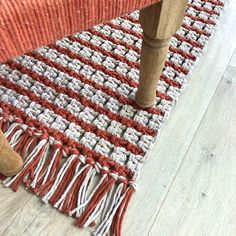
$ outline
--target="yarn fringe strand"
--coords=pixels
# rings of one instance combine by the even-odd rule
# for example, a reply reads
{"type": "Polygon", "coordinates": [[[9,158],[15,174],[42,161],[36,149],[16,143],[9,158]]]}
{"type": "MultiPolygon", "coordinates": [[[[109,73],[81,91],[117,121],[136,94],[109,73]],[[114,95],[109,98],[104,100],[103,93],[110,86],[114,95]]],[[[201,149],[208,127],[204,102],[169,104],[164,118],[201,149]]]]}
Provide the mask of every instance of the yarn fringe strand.
{"type": "Polygon", "coordinates": [[[102,167],[99,163],[93,162],[88,163],[85,158],[76,151],[72,152],[68,157],[63,150],[62,144],[57,141],[52,142],[49,137],[43,134],[35,133],[23,124],[15,123],[10,123],[8,119],[0,117],[0,127],[4,132],[10,144],[15,150],[19,152],[24,160],[24,164],[23,168],[16,176],[10,177],[1,176],[3,183],[6,187],[10,187],[13,191],[17,191],[21,183],[30,191],[38,195],[44,203],[49,204],[66,214],[75,218],[75,225],[81,227],[94,227],[93,235],[111,235],[120,236],[122,223],[128,204],[135,189],[134,183],[131,184],[123,177],[111,172],[106,166],[102,167]]]}

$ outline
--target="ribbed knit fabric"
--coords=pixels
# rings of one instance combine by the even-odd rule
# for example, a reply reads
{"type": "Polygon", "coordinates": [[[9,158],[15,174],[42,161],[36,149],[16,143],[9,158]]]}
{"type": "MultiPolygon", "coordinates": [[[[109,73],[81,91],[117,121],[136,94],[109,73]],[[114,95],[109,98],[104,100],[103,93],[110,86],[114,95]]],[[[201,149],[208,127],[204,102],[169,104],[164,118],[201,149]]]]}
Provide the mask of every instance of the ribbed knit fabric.
{"type": "Polygon", "coordinates": [[[132,11],[152,4],[160,0],[7,0],[5,1],[0,1],[0,62],[3,62],[10,58],[30,51],[36,48],[81,30],[86,29],[96,24],[103,22],[132,11]]]}

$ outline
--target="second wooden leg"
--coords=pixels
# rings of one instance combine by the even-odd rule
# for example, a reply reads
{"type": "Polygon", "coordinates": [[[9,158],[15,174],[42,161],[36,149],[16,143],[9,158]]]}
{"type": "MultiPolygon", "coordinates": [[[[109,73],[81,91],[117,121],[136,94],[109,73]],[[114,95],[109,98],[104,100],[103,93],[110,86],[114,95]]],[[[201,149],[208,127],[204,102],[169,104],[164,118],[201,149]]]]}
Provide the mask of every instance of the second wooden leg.
{"type": "Polygon", "coordinates": [[[21,157],[13,150],[0,128],[0,173],[6,176],[11,176],[15,175],[19,172],[23,165],[23,161],[21,157]]]}

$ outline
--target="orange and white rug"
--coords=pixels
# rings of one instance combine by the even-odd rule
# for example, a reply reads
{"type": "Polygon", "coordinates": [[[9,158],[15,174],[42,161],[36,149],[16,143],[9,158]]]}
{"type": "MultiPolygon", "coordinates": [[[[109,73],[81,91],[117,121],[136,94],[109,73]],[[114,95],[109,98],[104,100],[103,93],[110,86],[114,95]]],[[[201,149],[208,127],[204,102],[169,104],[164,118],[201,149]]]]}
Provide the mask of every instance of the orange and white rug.
{"type": "Polygon", "coordinates": [[[134,101],[134,96],[138,86],[140,51],[142,39],[142,31],[138,19],[138,11],[68,37],[28,54],[19,57],[0,65],[0,127],[5,133],[11,145],[24,159],[24,169],[14,177],[3,179],[4,185],[16,191],[21,184],[30,191],[38,195],[45,203],[49,203],[62,212],[76,218],[75,224],[82,227],[94,227],[94,235],[120,235],[122,222],[129,202],[136,188],[138,174],[142,166],[148,160],[148,155],[160,132],[161,127],[177,100],[189,78],[190,73],[203,51],[214,30],[224,5],[224,0],[190,0],[182,26],[172,38],[167,60],[157,88],[155,107],[143,110],[138,108],[134,101]]]}

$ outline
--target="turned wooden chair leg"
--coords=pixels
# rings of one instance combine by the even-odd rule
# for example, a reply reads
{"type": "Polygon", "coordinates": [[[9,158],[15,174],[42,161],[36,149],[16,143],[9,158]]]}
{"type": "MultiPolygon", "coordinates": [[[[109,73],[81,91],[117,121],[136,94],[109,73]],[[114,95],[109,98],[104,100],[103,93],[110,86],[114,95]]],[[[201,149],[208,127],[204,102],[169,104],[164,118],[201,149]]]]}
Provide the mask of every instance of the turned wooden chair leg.
{"type": "Polygon", "coordinates": [[[187,4],[187,0],[163,0],[158,3],[143,9],[140,12],[140,22],[142,26],[144,36],[142,46],[141,55],[140,70],[139,87],[137,91],[135,100],[138,105],[144,108],[154,105],[156,97],[156,92],[157,84],[163,69],[164,63],[166,59],[170,40],[172,36],[178,29],[181,26],[186,8],[187,4]]]}

